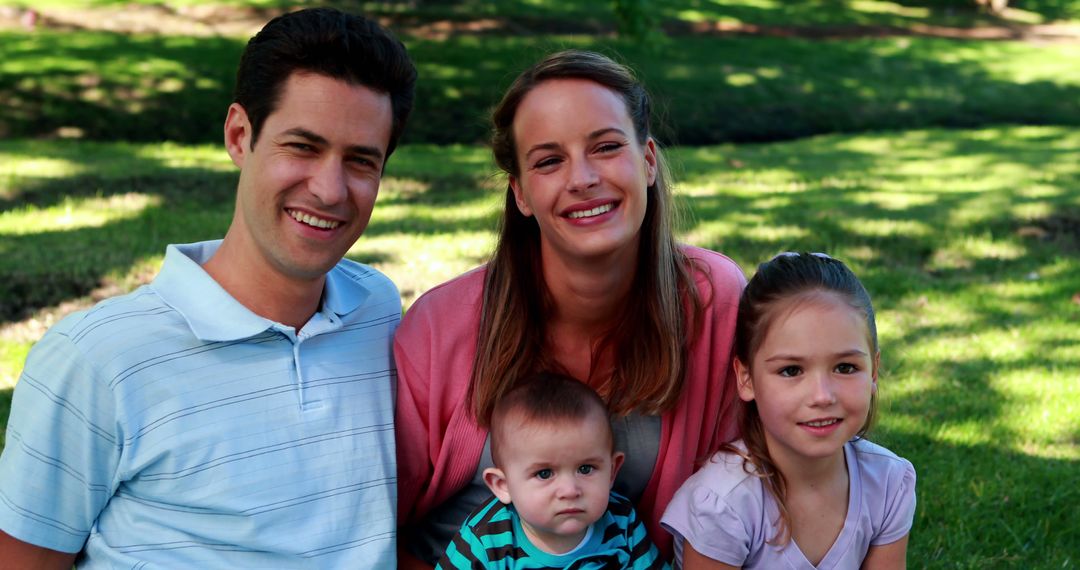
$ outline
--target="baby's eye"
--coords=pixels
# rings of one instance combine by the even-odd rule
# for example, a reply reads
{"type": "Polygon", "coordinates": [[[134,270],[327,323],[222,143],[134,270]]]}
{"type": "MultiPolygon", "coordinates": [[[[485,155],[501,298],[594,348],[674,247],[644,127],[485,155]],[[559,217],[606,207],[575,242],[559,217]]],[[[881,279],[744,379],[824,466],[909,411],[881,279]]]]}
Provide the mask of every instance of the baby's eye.
{"type": "Polygon", "coordinates": [[[596,469],[594,465],[580,465],[577,470],[579,474],[587,475],[591,473],[596,469]]]}
{"type": "Polygon", "coordinates": [[[789,377],[793,377],[798,375],[801,373],[801,369],[799,366],[791,365],[790,366],[786,366],[780,369],[778,372],[780,376],[789,377]]]}
{"type": "Polygon", "coordinates": [[[542,480],[550,479],[553,475],[553,471],[550,469],[542,469],[535,473],[536,477],[542,480]]]}
{"type": "Polygon", "coordinates": [[[842,363],[837,365],[835,369],[837,373],[842,374],[853,374],[857,372],[859,368],[855,365],[850,363],[842,363]]]}

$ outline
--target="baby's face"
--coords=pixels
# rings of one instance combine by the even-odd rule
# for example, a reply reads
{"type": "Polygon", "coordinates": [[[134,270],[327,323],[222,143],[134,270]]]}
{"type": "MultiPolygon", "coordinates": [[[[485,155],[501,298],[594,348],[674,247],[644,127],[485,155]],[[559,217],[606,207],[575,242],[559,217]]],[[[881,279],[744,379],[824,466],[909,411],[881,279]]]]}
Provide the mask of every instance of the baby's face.
{"type": "Polygon", "coordinates": [[[510,499],[521,518],[526,534],[535,546],[552,553],[563,553],[578,545],[590,525],[597,521],[607,509],[610,489],[623,455],[612,452],[610,425],[602,414],[595,414],[584,420],[568,422],[560,425],[547,424],[523,425],[510,416],[501,433],[501,468],[505,476],[510,499]]]}

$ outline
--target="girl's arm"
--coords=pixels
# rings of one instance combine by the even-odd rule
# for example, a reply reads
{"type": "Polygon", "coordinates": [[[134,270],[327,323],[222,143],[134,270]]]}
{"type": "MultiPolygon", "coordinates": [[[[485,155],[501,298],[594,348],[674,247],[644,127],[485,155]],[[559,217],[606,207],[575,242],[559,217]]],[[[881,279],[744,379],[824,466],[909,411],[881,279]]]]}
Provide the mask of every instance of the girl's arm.
{"type": "MultiPolygon", "coordinates": [[[[739,570],[740,567],[733,566],[717,561],[698,552],[694,549],[689,541],[683,541],[683,570],[739,570]]],[[[906,543],[906,538],[902,541],[906,543]]],[[[870,559],[868,555],[867,561],[870,559]]]]}
{"type": "Polygon", "coordinates": [[[908,543],[909,535],[906,535],[900,539],[890,544],[872,546],[870,547],[861,567],[862,570],[902,570],[906,569],[906,552],[908,543]]]}

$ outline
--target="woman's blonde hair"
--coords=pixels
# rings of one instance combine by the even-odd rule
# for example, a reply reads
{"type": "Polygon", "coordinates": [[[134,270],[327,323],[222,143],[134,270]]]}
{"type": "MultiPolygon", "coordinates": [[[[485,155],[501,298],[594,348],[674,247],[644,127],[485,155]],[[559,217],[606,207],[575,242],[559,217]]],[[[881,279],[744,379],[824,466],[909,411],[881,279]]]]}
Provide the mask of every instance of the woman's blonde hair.
{"type": "MultiPolygon", "coordinates": [[[[675,242],[673,231],[673,201],[664,160],[658,148],[656,181],[647,188],[648,205],[640,231],[637,266],[624,311],[605,336],[591,348],[594,356],[611,349],[617,366],[610,378],[595,382],[597,357],[586,381],[602,395],[613,415],[624,415],[633,411],[656,415],[673,407],[682,389],[689,345],[700,317],[702,303],[691,274],[690,261],[675,242]]],[[[476,355],[467,401],[480,426],[488,426],[494,404],[512,387],[516,379],[544,370],[565,372],[545,351],[548,315],[553,305],[542,274],[539,227],[534,218],[525,216],[518,210],[512,189],[508,186],[496,250],[488,263],[476,355]]],[[[522,100],[532,89],[547,80],[570,78],[591,80],[620,95],[634,126],[637,142],[644,146],[650,137],[650,103],[647,93],[628,68],[603,55],[590,51],[569,50],[551,54],[519,75],[493,112],[493,154],[501,170],[516,178],[520,173],[513,130],[514,117],[522,100]]]]}

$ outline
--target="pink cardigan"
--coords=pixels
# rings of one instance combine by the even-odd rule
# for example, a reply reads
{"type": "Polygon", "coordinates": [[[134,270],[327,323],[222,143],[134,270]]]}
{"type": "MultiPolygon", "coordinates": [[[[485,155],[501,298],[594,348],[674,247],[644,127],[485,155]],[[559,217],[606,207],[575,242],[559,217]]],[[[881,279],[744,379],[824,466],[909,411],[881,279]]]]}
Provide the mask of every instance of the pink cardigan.
{"type": "MultiPolygon", "coordinates": [[[[487,433],[473,422],[464,403],[476,348],[485,272],[482,266],[428,291],[407,311],[395,336],[394,351],[398,373],[396,432],[397,438],[399,514],[401,524],[417,521],[466,485],[475,474],[487,433]]],[[[738,299],[746,280],[738,266],[724,255],[688,245],[683,249],[696,263],[695,282],[706,305],[701,333],[691,347],[684,392],[676,407],[663,415],[656,467],[637,508],[653,540],[667,557],[671,556],[671,536],[659,526],[659,519],[677,489],[721,441],[735,436],[734,404],[737,398],[731,362],[738,299]]]]}

